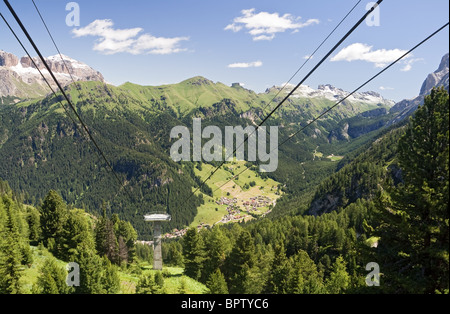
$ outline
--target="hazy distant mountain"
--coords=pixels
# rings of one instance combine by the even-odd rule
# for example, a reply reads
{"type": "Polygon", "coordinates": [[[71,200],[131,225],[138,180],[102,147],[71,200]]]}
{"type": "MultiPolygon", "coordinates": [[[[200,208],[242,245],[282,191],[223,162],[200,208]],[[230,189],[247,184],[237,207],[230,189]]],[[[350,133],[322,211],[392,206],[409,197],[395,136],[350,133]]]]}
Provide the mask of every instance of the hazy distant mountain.
{"type": "MultiPolygon", "coordinates": [[[[434,72],[428,75],[422,86],[419,96],[413,99],[405,100],[400,101],[390,108],[379,108],[361,113],[353,117],[342,120],[337,128],[331,131],[328,137],[330,142],[337,141],[347,141],[353,138],[356,138],[368,133],[400,122],[412,115],[423,102],[426,95],[430,94],[432,88],[442,86],[449,90],[449,54],[447,53],[442,59],[438,69],[434,72]]],[[[354,95],[359,99],[362,97],[354,95]]]]}
{"type": "MultiPolygon", "coordinates": [[[[314,89],[306,85],[302,85],[296,90],[292,96],[294,98],[320,98],[325,99],[336,102],[347,96],[350,93],[338,88],[333,86],[329,84],[319,85],[318,89],[314,89]]],[[[385,99],[383,96],[378,93],[372,91],[366,92],[356,93],[351,96],[347,99],[347,102],[354,103],[363,103],[377,105],[382,104],[391,107],[396,103],[394,101],[385,99]]],[[[279,91],[282,88],[274,86],[266,91],[267,92],[279,91]]],[[[294,85],[288,84],[285,89],[286,92],[290,92],[294,87],[294,85]]]]}
{"type": "MultiPolygon", "coordinates": [[[[17,102],[19,99],[28,98],[33,98],[43,96],[50,92],[48,87],[29,57],[23,57],[20,59],[15,55],[0,50],[0,104],[5,103],[17,102]]],[[[62,61],[61,56],[57,55],[46,58],[46,61],[60,83],[64,86],[72,83],[71,75],[75,81],[99,81],[104,82],[103,75],[89,66],[83,63],[66,56],[64,56],[62,61]]],[[[46,68],[39,58],[32,58],[52,86],[56,89],[56,85],[51,78],[46,68]]]]}

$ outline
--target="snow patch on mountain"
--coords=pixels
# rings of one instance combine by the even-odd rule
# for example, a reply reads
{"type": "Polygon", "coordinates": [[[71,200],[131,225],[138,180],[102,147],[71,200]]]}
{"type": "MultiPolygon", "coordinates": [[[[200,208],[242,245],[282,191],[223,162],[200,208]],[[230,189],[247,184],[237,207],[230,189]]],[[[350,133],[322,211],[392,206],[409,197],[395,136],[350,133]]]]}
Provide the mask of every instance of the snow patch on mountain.
{"type": "MultiPolygon", "coordinates": [[[[336,102],[344,98],[350,94],[350,92],[347,92],[339,88],[337,88],[329,84],[322,85],[318,85],[318,89],[314,89],[307,85],[302,85],[293,93],[292,98],[319,98],[326,99],[336,102]]],[[[378,93],[371,91],[367,92],[355,93],[349,97],[345,100],[352,103],[363,103],[376,105],[381,104],[391,107],[396,103],[394,101],[385,99],[383,96],[378,93]]],[[[284,91],[286,94],[292,91],[295,86],[291,84],[285,84],[282,86],[285,86],[284,91]]],[[[282,87],[274,86],[266,91],[266,93],[275,92],[281,91],[282,87]]]]}
{"type": "MultiPolygon", "coordinates": [[[[13,96],[23,98],[37,97],[45,95],[51,91],[39,72],[40,70],[54,90],[57,87],[45,65],[40,59],[36,57],[32,59],[26,56],[20,59],[13,54],[0,50],[0,97],[9,96],[13,96]],[[23,82],[24,84],[30,88],[24,88],[23,82]]],[[[64,55],[55,55],[44,59],[58,81],[63,87],[72,83],[72,79],[75,81],[99,81],[105,83],[103,75],[86,64],[64,55]]]]}

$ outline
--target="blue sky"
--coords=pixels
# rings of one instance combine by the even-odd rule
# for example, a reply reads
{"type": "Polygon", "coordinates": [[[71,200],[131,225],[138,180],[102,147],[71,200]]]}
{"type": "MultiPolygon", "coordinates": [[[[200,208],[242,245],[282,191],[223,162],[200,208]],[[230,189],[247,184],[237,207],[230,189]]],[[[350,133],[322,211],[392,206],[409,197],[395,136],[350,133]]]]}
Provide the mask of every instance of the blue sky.
{"type": "MultiPolygon", "coordinates": [[[[84,62],[103,73],[107,81],[117,85],[128,81],[143,85],[157,85],[175,83],[199,75],[230,85],[234,82],[240,82],[247,88],[261,93],[268,87],[286,82],[310,54],[355,4],[358,0],[319,0],[315,1],[269,0],[189,0],[146,1],[142,0],[76,1],[80,9],[80,26],[66,25],[66,17],[73,11],[66,11],[68,0],[35,0],[63,54],[84,62]]],[[[449,20],[449,2],[445,0],[385,0],[380,6],[378,26],[369,26],[364,22],[313,75],[305,84],[315,88],[320,84],[329,84],[350,91],[372,76],[399,54],[409,49],[449,20]]],[[[378,92],[390,99],[398,100],[416,97],[427,74],[437,69],[442,56],[449,51],[449,28],[443,31],[401,63],[397,65],[364,89],[378,92]]],[[[30,0],[9,0],[45,56],[57,54],[30,0]]],[[[362,1],[355,10],[303,70],[292,82],[296,84],[350,28],[365,12],[366,5],[371,1],[362,1]]],[[[0,20],[0,49],[22,56],[24,52],[0,20]]],[[[27,43],[2,0],[0,10],[27,43]]]]}

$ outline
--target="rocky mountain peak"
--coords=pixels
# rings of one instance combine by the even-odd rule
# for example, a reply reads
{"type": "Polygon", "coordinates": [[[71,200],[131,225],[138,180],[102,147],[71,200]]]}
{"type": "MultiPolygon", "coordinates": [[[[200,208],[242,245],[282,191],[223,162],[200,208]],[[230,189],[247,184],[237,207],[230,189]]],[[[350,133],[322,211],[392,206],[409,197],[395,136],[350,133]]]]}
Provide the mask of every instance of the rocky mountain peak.
{"type": "Polygon", "coordinates": [[[399,102],[393,107],[390,109],[390,113],[398,113],[396,117],[391,121],[387,124],[389,125],[400,122],[414,113],[421,104],[423,104],[425,96],[431,93],[432,88],[437,87],[443,86],[449,91],[449,53],[444,55],[438,68],[435,72],[429,74],[423,84],[420,92],[419,96],[413,99],[406,99],[399,102]]]}
{"type": "Polygon", "coordinates": [[[444,55],[438,68],[436,71],[428,75],[427,79],[424,82],[421,88],[420,96],[424,96],[430,93],[432,88],[436,86],[449,86],[449,54],[444,55]]]}
{"type": "MultiPolygon", "coordinates": [[[[0,97],[12,96],[20,98],[26,98],[44,96],[50,91],[46,83],[39,73],[38,68],[44,75],[48,72],[42,61],[37,57],[31,59],[27,56],[19,58],[13,54],[0,50],[0,97]]],[[[72,78],[76,81],[96,81],[105,82],[103,75],[85,64],[69,57],[56,55],[44,59],[62,86],[66,86],[72,83],[72,78]]],[[[48,82],[55,88],[56,84],[51,80],[48,82]]]]}
{"type": "Polygon", "coordinates": [[[0,50],[0,67],[10,67],[15,66],[18,64],[19,60],[16,56],[10,53],[8,53],[2,50],[0,50]]]}

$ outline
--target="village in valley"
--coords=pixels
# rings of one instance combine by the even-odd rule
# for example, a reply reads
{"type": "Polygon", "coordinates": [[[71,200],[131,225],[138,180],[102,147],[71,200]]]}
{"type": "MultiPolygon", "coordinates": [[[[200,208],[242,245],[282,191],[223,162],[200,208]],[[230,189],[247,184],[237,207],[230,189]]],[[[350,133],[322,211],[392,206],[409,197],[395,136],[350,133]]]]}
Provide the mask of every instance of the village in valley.
{"type": "MultiPolygon", "coordinates": [[[[272,211],[282,194],[281,185],[272,179],[267,177],[262,177],[258,171],[248,169],[245,174],[237,175],[246,166],[245,162],[235,161],[228,164],[217,172],[215,176],[208,182],[208,186],[214,191],[212,195],[208,195],[198,192],[203,199],[203,204],[197,210],[197,216],[191,224],[182,229],[175,229],[170,232],[163,235],[164,238],[178,238],[183,236],[189,228],[194,227],[200,230],[203,228],[210,228],[218,224],[225,224],[235,222],[243,222],[264,217],[272,211]]],[[[213,170],[212,166],[207,164],[203,164],[195,168],[195,174],[202,178],[213,170]]]]}
{"type": "MultiPolygon", "coordinates": [[[[220,220],[214,223],[213,226],[220,223],[224,223],[245,221],[259,217],[263,217],[271,212],[273,207],[276,205],[276,201],[266,196],[259,195],[254,197],[250,197],[249,199],[241,200],[235,197],[231,198],[226,197],[222,197],[215,202],[218,205],[226,205],[227,214],[220,220]]],[[[186,232],[188,228],[185,228],[180,230],[174,229],[172,233],[167,233],[163,236],[166,238],[175,238],[182,237],[186,232]]],[[[200,223],[197,227],[198,231],[204,228],[212,227],[210,224],[200,223]]]]}

